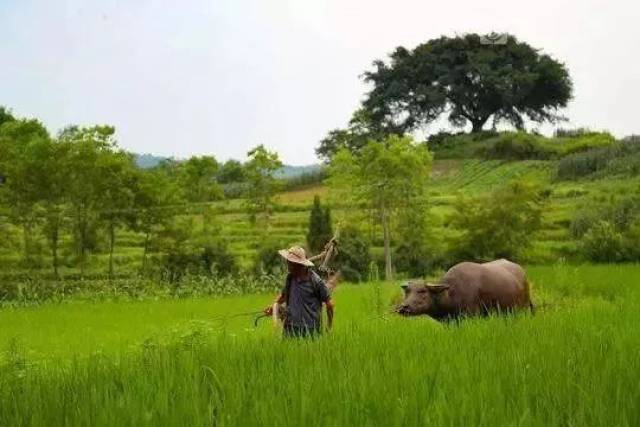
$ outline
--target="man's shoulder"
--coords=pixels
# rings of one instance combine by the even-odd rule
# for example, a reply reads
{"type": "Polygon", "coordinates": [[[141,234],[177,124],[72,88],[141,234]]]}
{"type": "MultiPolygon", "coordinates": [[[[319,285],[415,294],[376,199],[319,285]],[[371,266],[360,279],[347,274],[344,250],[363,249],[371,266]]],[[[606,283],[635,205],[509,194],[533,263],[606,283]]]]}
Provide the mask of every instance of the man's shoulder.
{"type": "Polygon", "coordinates": [[[310,276],[312,283],[316,284],[320,284],[324,285],[325,283],[323,279],[321,278],[319,274],[312,270],[310,270],[310,276]]]}

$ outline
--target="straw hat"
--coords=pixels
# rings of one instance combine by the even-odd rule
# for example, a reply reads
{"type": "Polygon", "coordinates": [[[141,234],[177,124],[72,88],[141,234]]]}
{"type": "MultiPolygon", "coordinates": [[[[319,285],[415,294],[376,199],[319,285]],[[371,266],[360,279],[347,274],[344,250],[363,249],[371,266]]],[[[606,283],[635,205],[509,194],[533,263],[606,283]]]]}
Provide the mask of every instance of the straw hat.
{"type": "Polygon", "coordinates": [[[297,246],[293,246],[288,249],[283,249],[278,251],[279,255],[291,262],[303,265],[309,267],[313,267],[314,264],[306,258],[305,250],[301,247],[297,246]]]}

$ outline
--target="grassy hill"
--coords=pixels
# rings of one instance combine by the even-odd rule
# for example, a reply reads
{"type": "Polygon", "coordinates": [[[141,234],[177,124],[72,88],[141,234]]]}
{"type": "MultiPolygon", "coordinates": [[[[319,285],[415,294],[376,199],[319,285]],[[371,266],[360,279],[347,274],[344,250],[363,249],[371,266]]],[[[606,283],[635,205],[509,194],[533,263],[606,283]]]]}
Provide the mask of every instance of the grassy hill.
{"type": "MultiPolygon", "coordinates": [[[[448,142],[433,146],[436,155],[431,180],[427,183],[434,230],[439,239],[447,240],[458,232],[448,224],[448,219],[454,211],[454,204],[459,196],[478,196],[491,191],[512,180],[521,179],[537,183],[548,190],[549,196],[543,215],[543,227],[537,234],[532,236],[533,246],[528,252],[527,262],[536,264],[551,262],[576,252],[577,243],[568,230],[575,213],[595,200],[604,200],[612,194],[622,195],[635,193],[640,186],[640,179],[634,171],[640,163],[640,144],[614,145],[609,136],[587,135],[587,141],[553,142],[534,135],[511,133],[478,141],[469,136],[462,136],[458,146],[448,142]],[[576,175],[571,179],[558,180],[559,166],[576,175]],[[524,154],[542,159],[515,159],[513,153],[524,154]],[[594,170],[594,174],[585,173],[582,165],[587,165],[587,172],[594,170]]],[[[328,203],[329,190],[323,183],[302,188],[277,195],[278,206],[273,216],[268,233],[269,238],[284,245],[296,243],[304,244],[311,204],[316,194],[328,203]]],[[[216,213],[214,222],[219,226],[219,236],[225,240],[243,268],[250,268],[259,245],[259,237],[263,231],[250,224],[243,200],[235,199],[208,204],[216,213]]],[[[137,270],[141,262],[144,236],[131,231],[121,230],[118,234],[115,259],[116,271],[122,273],[137,270]]],[[[8,271],[28,271],[20,266],[21,256],[18,251],[21,237],[18,230],[5,225],[5,238],[0,247],[0,264],[8,271]]],[[[90,271],[99,274],[106,270],[107,257],[104,245],[91,256],[90,271]]],[[[373,256],[380,259],[382,251],[381,233],[369,223],[373,256]]],[[[352,207],[338,204],[334,200],[332,210],[334,219],[342,220],[354,212],[352,207]]],[[[42,254],[39,258],[44,272],[48,269],[48,256],[45,243],[40,241],[42,254]]],[[[202,222],[197,207],[185,211],[185,216],[195,216],[198,222],[202,222]]],[[[70,236],[64,236],[62,246],[70,240],[70,236]]],[[[70,249],[66,249],[67,258],[71,259],[70,249]]],[[[72,266],[66,272],[77,271],[72,266]]]]}

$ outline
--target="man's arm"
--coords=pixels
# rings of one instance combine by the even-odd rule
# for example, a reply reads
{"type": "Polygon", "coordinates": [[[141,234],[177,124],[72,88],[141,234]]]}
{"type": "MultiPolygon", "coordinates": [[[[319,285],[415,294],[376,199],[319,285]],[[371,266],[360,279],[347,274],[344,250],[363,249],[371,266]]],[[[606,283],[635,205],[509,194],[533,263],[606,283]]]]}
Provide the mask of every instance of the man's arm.
{"type": "Polygon", "coordinates": [[[325,303],[326,308],[327,312],[327,326],[328,330],[332,330],[334,315],[334,311],[335,305],[332,299],[328,299],[325,303]]]}
{"type": "MultiPolygon", "coordinates": [[[[286,297],[284,293],[280,293],[278,297],[275,299],[274,303],[281,304],[285,302],[286,301],[286,297]]],[[[271,316],[273,313],[273,304],[264,309],[264,313],[267,315],[271,316]]]]}

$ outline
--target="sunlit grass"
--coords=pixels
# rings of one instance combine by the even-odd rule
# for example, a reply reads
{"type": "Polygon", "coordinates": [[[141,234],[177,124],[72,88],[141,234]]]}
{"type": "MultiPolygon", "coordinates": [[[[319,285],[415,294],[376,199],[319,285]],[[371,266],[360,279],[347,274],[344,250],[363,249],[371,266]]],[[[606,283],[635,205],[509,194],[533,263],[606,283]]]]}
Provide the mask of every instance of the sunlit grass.
{"type": "Polygon", "coordinates": [[[335,331],[315,341],[283,341],[267,321],[254,329],[251,316],[229,316],[261,308],[272,300],[271,295],[226,298],[100,304],[74,303],[0,312],[0,348],[3,352],[0,376],[0,419],[3,425],[488,425],[638,425],[640,418],[640,336],[636,331],[640,320],[640,266],[566,266],[528,268],[538,313],[465,320],[444,326],[425,318],[400,318],[386,313],[399,294],[396,284],[371,284],[339,287],[335,293],[337,312],[335,331]]]}

